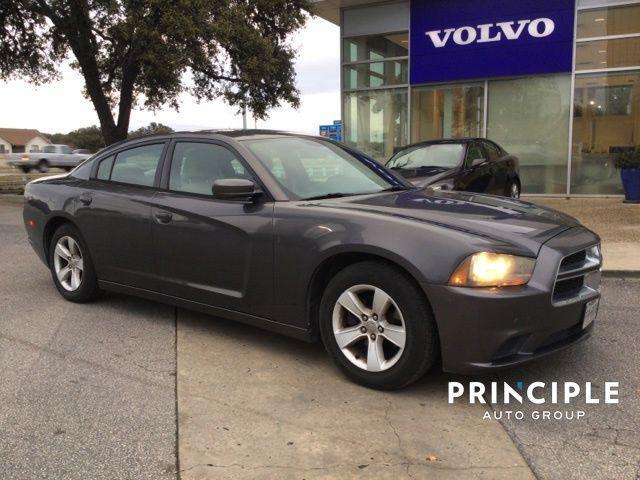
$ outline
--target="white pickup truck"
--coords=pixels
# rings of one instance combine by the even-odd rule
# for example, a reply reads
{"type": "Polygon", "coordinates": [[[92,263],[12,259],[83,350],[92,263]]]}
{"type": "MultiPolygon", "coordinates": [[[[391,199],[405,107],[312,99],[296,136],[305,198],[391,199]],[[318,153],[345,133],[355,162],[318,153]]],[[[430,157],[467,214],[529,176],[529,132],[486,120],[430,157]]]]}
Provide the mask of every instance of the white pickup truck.
{"type": "Polygon", "coordinates": [[[68,171],[74,168],[82,161],[91,156],[91,154],[74,152],[68,145],[45,145],[41,152],[18,153],[7,155],[7,161],[9,165],[17,168],[27,173],[33,169],[36,169],[41,172],[46,172],[51,168],[61,168],[68,171]]]}

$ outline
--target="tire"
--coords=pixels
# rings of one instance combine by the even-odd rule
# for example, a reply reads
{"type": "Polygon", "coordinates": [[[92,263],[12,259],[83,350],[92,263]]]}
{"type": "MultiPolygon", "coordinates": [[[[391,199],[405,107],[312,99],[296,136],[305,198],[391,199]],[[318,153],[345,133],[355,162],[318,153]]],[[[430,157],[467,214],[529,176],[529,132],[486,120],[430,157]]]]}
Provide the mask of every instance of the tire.
{"type": "Polygon", "coordinates": [[[521,194],[521,189],[519,180],[514,179],[510,179],[507,183],[505,191],[505,196],[514,199],[519,199],[521,194]]]}
{"type": "Polygon", "coordinates": [[[89,252],[85,242],[77,228],[71,224],[65,223],[56,230],[52,237],[49,247],[49,265],[54,283],[60,294],[67,300],[77,303],[84,303],[92,301],[99,297],[101,292],[99,288],[95,271],[89,252]],[[75,257],[71,260],[63,260],[56,248],[62,239],[62,246],[75,257]],[[61,280],[59,273],[70,264],[78,267],[61,280]],[[75,272],[80,269],[79,275],[74,278],[75,272]],[[78,262],[78,256],[83,262],[78,262]],[[72,248],[75,243],[76,249],[72,248]]]}
{"type": "Polygon", "coordinates": [[[21,170],[26,174],[30,172],[32,168],[24,166],[26,167],[20,167],[20,171],[21,170]]]}
{"type": "Polygon", "coordinates": [[[319,328],[326,349],[334,362],[349,379],[366,387],[383,390],[393,390],[402,388],[418,380],[432,367],[438,357],[438,339],[437,328],[430,309],[422,291],[399,269],[381,262],[365,261],[350,266],[341,271],[328,283],[320,304],[319,328]],[[349,311],[342,304],[349,304],[349,291],[357,296],[367,316],[366,322],[350,313],[354,308],[353,302],[349,311]],[[380,299],[385,299],[385,294],[391,299],[386,302],[387,307],[374,307],[373,301],[380,293],[380,299]],[[404,346],[400,349],[401,332],[404,328],[404,346]],[[382,352],[382,357],[373,355],[369,352],[382,352]],[[343,346],[338,345],[336,330],[343,346]],[[349,344],[348,338],[357,338],[349,344]],[[394,338],[397,343],[391,342],[388,338],[394,338]],[[378,346],[372,350],[372,343],[378,346]]]}
{"type": "Polygon", "coordinates": [[[42,173],[45,173],[49,171],[49,164],[47,160],[46,159],[42,159],[38,162],[37,167],[38,171],[42,173]]]}

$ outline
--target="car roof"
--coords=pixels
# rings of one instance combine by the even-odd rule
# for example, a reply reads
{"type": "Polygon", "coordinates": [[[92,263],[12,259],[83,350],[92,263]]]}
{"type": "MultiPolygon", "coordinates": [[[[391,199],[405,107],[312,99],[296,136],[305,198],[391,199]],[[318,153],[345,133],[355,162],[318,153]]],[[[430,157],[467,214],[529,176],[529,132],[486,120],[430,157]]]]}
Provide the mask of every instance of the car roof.
{"type": "Polygon", "coordinates": [[[475,137],[466,137],[464,138],[460,138],[456,139],[452,138],[439,139],[423,141],[408,145],[405,148],[423,145],[448,144],[467,144],[476,141],[485,140],[489,140],[485,138],[475,137]]]}
{"type": "Polygon", "coordinates": [[[103,148],[96,155],[102,156],[111,150],[125,146],[146,142],[150,140],[166,141],[178,137],[184,137],[221,139],[222,136],[232,141],[241,141],[253,139],[282,138],[288,137],[307,138],[317,139],[332,142],[326,137],[303,133],[290,132],[278,130],[260,129],[209,129],[211,130],[187,131],[180,131],[169,133],[164,133],[152,134],[129,139],[121,140],[103,148]]]}
{"type": "Polygon", "coordinates": [[[277,130],[263,129],[216,129],[214,130],[203,130],[195,132],[183,132],[181,133],[204,134],[212,134],[224,136],[235,139],[240,141],[249,139],[262,138],[289,137],[315,137],[315,135],[277,130]]]}

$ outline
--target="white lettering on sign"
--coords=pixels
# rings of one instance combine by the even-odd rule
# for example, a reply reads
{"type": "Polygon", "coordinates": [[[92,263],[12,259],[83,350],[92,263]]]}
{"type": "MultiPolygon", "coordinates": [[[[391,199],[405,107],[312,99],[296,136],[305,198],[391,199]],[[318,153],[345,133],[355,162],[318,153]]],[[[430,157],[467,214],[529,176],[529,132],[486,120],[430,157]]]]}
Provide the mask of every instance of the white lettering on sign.
{"type": "Polygon", "coordinates": [[[468,26],[439,30],[429,31],[424,34],[430,38],[435,48],[442,48],[446,46],[451,38],[455,44],[463,46],[475,43],[483,43],[498,42],[504,39],[511,41],[519,39],[526,30],[529,36],[536,38],[542,38],[550,36],[555,30],[555,23],[552,19],[546,18],[539,18],[532,20],[528,19],[516,21],[500,22],[493,24],[483,24],[476,27],[468,26]]]}

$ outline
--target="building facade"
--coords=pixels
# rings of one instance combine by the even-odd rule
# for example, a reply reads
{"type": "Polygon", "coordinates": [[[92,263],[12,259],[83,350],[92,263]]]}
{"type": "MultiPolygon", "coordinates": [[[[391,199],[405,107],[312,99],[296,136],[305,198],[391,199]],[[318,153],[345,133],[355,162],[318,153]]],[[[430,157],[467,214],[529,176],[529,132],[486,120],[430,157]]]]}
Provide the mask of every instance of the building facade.
{"type": "Polygon", "coordinates": [[[52,143],[38,131],[33,129],[0,128],[0,154],[5,154],[29,152],[40,152],[45,145],[48,145],[52,143]]]}
{"type": "Polygon", "coordinates": [[[524,194],[569,195],[621,195],[621,182],[612,162],[617,153],[640,145],[640,1],[600,0],[427,0],[366,2],[355,0],[323,0],[315,2],[319,15],[341,25],[342,109],[344,141],[382,161],[388,159],[399,147],[422,140],[479,136],[490,138],[520,158],[524,194]]]}

